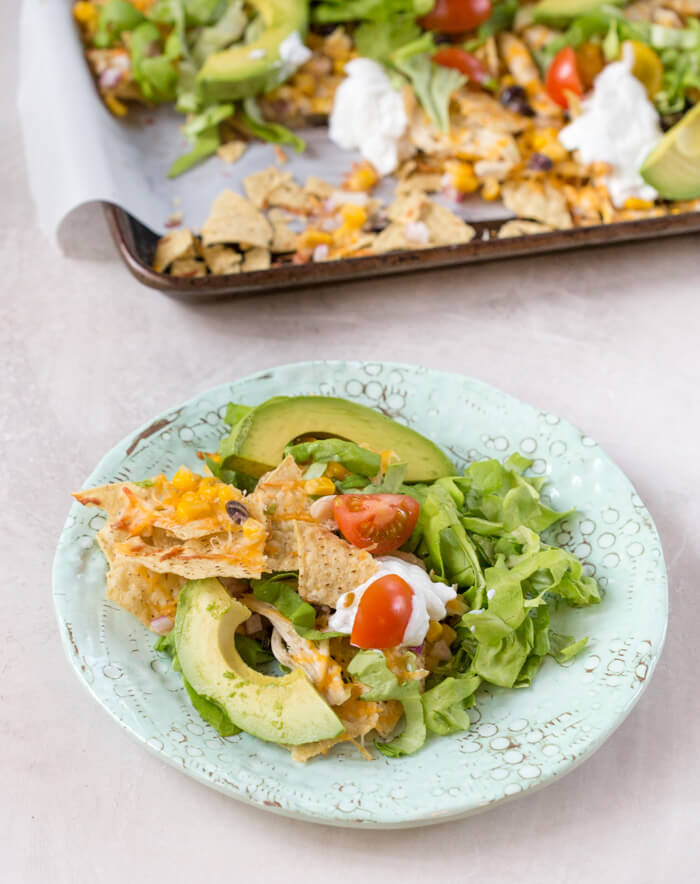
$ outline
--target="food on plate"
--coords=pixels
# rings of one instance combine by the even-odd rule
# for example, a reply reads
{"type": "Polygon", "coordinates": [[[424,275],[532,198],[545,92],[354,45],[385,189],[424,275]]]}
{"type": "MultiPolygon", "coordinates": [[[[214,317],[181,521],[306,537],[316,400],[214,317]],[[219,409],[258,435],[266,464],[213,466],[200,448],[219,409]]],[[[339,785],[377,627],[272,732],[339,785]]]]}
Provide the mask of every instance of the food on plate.
{"type": "Polygon", "coordinates": [[[296,761],[306,761],[347,741],[371,759],[369,736],[379,752],[392,757],[418,752],[430,735],[449,735],[469,728],[469,712],[483,684],[515,689],[529,686],[547,656],[564,665],[584,648],[588,639],[559,634],[556,623],[560,606],[584,607],[602,601],[597,583],[574,554],[553,544],[549,528],[571,515],[548,508],[542,494],[545,478],[526,474],[533,462],[515,452],[503,463],[493,459],[470,462],[461,475],[433,441],[369,408],[336,397],[293,396],[272,398],[256,405],[229,403],[225,419],[229,427],[216,452],[200,452],[206,475],[181,465],[169,479],[163,473],[137,482],[117,482],[75,493],[81,505],[102,509],[108,518],[96,537],[107,561],[107,596],[158,634],[157,651],[169,654],[195,711],[224,737],[241,732],[286,746],[296,761]]]}

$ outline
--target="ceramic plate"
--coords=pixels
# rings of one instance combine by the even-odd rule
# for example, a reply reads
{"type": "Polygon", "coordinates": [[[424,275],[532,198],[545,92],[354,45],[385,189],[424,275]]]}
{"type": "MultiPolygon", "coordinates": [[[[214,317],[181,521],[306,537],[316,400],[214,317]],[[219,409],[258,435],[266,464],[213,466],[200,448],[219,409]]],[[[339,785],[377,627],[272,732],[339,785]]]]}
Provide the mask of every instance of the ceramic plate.
{"type": "Polygon", "coordinates": [[[480,691],[469,732],[431,740],[414,756],[365,762],[352,747],[334,749],[330,755],[299,766],[286,751],[243,734],[223,739],[194,713],[168,660],[153,650],[154,636],[127,613],[105,599],[105,562],[94,539],[105,519],[98,511],[73,505],[61,536],[54,565],[54,598],[67,657],[90,692],[118,723],[160,757],[204,783],[236,798],[289,816],[336,825],[386,828],[436,823],[478,811],[547,784],[584,760],[619,726],[643,691],[660,653],[667,620],[667,582],[660,541],[651,518],[630,482],[593,440],[569,424],[471,378],[392,363],[316,362],[283,366],[215,388],[158,417],[118,445],[102,461],[83,486],[142,479],[160,471],[170,474],[182,463],[200,469],[197,450],[214,450],[225,430],[222,418],[228,400],[254,405],[276,394],[338,395],[379,409],[437,441],[461,468],[472,459],[506,456],[514,450],[534,459],[533,472],[548,477],[548,503],[561,511],[577,506],[578,513],[555,526],[555,540],[584,560],[586,573],[596,576],[605,594],[602,605],[564,613],[560,631],[592,638],[585,652],[563,668],[547,657],[531,689],[508,691],[495,688],[480,691]]]}

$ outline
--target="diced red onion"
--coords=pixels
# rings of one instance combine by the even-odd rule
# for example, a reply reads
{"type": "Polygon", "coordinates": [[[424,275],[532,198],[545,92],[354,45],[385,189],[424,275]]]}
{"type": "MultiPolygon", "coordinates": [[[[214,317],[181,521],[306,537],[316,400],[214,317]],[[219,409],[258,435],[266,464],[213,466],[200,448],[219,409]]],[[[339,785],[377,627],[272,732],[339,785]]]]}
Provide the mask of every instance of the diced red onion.
{"type": "Polygon", "coordinates": [[[165,616],[161,616],[150,621],[150,627],[152,631],[160,635],[167,635],[172,629],[174,624],[172,618],[165,616]]]}
{"type": "Polygon", "coordinates": [[[322,261],[328,258],[329,250],[329,246],[324,243],[318,245],[314,248],[313,255],[313,261],[322,261]]]}
{"type": "Polygon", "coordinates": [[[100,75],[99,80],[99,84],[102,89],[111,89],[117,86],[124,76],[124,71],[116,67],[107,67],[100,75]]]}
{"type": "Polygon", "coordinates": [[[405,233],[406,239],[423,245],[429,243],[430,233],[425,223],[421,221],[416,221],[414,222],[410,222],[405,225],[405,233]]]}
{"type": "Polygon", "coordinates": [[[412,646],[407,649],[417,655],[422,654],[424,650],[425,646],[425,641],[418,646],[412,646]]]}

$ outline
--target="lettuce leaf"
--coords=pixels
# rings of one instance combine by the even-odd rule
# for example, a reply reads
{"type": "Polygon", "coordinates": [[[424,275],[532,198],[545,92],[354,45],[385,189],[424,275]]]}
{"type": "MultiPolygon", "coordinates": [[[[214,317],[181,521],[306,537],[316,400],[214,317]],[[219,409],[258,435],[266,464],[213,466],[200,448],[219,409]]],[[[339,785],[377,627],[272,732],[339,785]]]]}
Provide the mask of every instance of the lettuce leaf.
{"type": "Polygon", "coordinates": [[[288,144],[297,152],[302,153],[306,146],[305,142],[294,133],[282,125],[265,121],[254,97],[243,99],[242,116],[246,126],[253,135],[261,140],[273,143],[288,144]]]}
{"type": "Polygon", "coordinates": [[[468,674],[460,677],[447,677],[434,687],[426,691],[421,697],[423,706],[426,726],[428,731],[442,736],[468,729],[470,722],[466,707],[474,703],[474,694],[481,682],[481,678],[475,674],[468,674]]]}
{"type": "Polygon", "coordinates": [[[396,757],[416,752],[425,742],[427,732],[418,682],[410,680],[400,684],[395,674],[388,668],[384,654],[376,650],[366,650],[358,652],[348,666],[347,671],[354,679],[369,688],[360,698],[369,701],[397,700],[402,703],[405,721],[404,727],[400,734],[392,740],[387,742],[375,741],[375,745],[380,752],[389,757],[396,757]]]}
{"type": "Polygon", "coordinates": [[[266,602],[274,607],[291,622],[298,634],[304,638],[315,641],[346,635],[343,633],[319,630],[315,628],[316,612],[313,606],[302,599],[293,587],[292,582],[296,582],[298,576],[293,572],[281,572],[259,580],[250,581],[254,595],[262,601],[266,602]]]}
{"type": "Polygon", "coordinates": [[[144,15],[131,3],[126,0],[110,0],[100,7],[96,31],[93,41],[94,45],[99,48],[107,48],[112,47],[124,31],[132,31],[146,20],[144,15]]]}
{"type": "Polygon", "coordinates": [[[449,105],[452,93],[466,82],[467,78],[457,71],[432,62],[431,53],[412,54],[408,58],[394,53],[393,64],[410,82],[422,107],[441,132],[449,131],[449,105]]]}
{"type": "Polygon", "coordinates": [[[379,21],[390,21],[402,16],[409,16],[416,18],[426,14],[431,10],[434,4],[434,0],[326,0],[312,8],[312,20],[322,24],[340,22],[368,20],[379,21]]]}
{"type": "Polygon", "coordinates": [[[261,665],[271,661],[275,658],[269,651],[265,650],[259,642],[249,636],[243,634],[237,633],[235,637],[235,647],[245,664],[256,670],[261,665]]]}
{"type": "Polygon", "coordinates": [[[332,462],[337,462],[353,473],[369,477],[373,477],[379,473],[381,466],[381,460],[379,455],[352,442],[339,439],[329,438],[287,446],[284,453],[292,455],[296,462],[304,464],[309,462],[325,464],[332,462]]]}

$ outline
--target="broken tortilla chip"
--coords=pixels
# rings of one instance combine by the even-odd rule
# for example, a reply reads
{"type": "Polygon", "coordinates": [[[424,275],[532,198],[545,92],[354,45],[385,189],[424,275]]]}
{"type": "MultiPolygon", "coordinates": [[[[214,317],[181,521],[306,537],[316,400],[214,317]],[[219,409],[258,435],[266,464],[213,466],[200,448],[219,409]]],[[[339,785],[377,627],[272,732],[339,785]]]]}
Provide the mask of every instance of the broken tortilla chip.
{"type": "Polygon", "coordinates": [[[217,150],[217,156],[226,163],[233,164],[239,160],[247,148],[247,142],[240,140],[234,140],[222,144],[217,150]]]}
{"type": "Polygon", "coordinates": [[[255,247],[246,252],[243,260],[242,269],[243,272],[250,272],[269,269],[271,265],[271,256],[268,248],[255,247]]]}
{"type": "Polygon", "coordinates": [[[310,602],[335,607],[338,599],[344,592],[350,591],[370,578],[380,569],[373,557],[365,550],[358,549],[319,524],[297,521],[295,527],[299,556],[299,579],[298,592],[303,599],[310,602]]]}
{"type": "Polygon", "coordinates": [[[192,232],[187,227],[168,233],[159,239],[153,261],[153,269],[157,272],[163,272],[178,259],[193,259],[195,255],[195,246],[192,232]]]}
{"type": "Polygon", "coordinates": [[[210,215],[202,229],[202,241],[205,246],[221,243],[244,243],[259,247],[267,247],[272,239],[272,228],[263,214],[256,209],[254,205],[243,197],[227,189],[219,195],[213,203],[210,215]]]}
{"type": "Polygon", "coordinates": [[[242,255],[234,249],[228,246],[219,244],[203,247],[202,251],[204,259],[211,273],[217,275],[223,275],[241,272],[242,255]]]}
{"type": "Polygon", "coordinates": [[[567,205],[565,194],[549,180],[539,181],[525,179],[517,181],[508,181],[503,184],[501,191],[504,204],[508,209],[520,218],[529,219],[541,222],[557,229],[570,229],[573,224],[567,205]]]}

